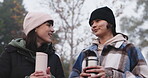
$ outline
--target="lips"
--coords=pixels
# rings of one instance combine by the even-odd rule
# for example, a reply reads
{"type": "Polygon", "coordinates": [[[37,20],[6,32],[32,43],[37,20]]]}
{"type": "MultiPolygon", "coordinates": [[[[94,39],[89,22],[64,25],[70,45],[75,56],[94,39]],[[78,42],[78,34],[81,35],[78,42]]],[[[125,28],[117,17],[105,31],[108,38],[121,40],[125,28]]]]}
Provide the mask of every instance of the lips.
{"type": "Polygon", "coordinates": [[[91,30],[94,32],[95,32],[99,31],[96,29],[91,30]]]}
{"type": "Polygon", "coordinates": [[[94,34],[102,30],[100,29],[102,28],[98,28],[96,29],[92,29],[92,30],[94,34]]]}
{"type": "Polygon", "coordinates": [[[52,37],[53,33],[48,33],[49,36],[52,37]]]}

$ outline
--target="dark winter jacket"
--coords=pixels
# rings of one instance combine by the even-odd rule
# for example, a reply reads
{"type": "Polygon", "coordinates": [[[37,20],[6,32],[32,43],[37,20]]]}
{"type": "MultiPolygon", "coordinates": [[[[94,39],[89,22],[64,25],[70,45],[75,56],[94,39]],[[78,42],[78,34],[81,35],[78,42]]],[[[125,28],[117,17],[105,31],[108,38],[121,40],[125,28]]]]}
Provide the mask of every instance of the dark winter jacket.
{"type": "MultiPolygon", "coordinates": [[[[2,53],[0,57],[0,78],[25,78],[25,76],[30,76],[35,70],[35,52],[29,50],[25,48],[25,41],[22,39],[15,39],[10,42],[8,46],[6,46],[5,50],[6,51],[2,53]]],[[[44,52],[48,54],[48,67],[52,68],[50,70],[52,75],[56,78],[64,78],[64,74],[60,60],[58,56],[58,55],[55,54],[55,49],[54,51],[51,45],[45,45],[41,47],[40,47],[38,51],[40,51],[44,52]],[[43,48],[47,48],[46,51],[44,50],[43,49],[43,48]]]]}

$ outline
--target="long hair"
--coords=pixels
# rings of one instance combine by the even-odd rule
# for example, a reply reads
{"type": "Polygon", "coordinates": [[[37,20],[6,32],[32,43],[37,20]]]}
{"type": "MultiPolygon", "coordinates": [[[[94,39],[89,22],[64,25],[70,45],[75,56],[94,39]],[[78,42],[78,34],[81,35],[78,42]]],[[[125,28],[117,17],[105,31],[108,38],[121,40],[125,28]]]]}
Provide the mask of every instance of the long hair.
{"type": "Polygon", "coordinates": [[[26,48],[30,50],[35,51],[37,50],[37,35],[35,31],[35,29],[33,29],[33,30],[29,32],[27,36],[24,38],[26,42],[26,48]]]}

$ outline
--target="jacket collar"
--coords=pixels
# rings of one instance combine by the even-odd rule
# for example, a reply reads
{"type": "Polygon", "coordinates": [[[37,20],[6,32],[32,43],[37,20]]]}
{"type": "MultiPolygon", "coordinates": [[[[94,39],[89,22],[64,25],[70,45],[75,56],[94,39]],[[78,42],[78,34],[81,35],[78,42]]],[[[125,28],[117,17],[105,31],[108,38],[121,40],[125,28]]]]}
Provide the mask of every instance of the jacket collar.
{"type": "Polygon", "coordinates": [[[98,49],[103,49],[103,47],[108,45],[112,46],[116,48],[120,48],[121,45],[125,42],[127,42],[126,38],[124,38],[122,34],[118,34],[112,38],[108,40],[103,44],[101,44],[99,43],[99,39],[95,39],[93,42],[93,43],[98,45],[98,49]]]}

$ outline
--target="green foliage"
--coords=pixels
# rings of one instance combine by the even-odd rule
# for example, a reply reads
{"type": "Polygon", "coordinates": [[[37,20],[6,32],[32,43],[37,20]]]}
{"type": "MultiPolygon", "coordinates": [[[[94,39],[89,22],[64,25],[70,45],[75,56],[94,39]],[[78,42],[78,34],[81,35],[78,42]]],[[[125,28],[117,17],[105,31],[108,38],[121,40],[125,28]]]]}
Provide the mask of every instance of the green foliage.
{"type": "Polygon", "coordinates": [[[23,6],[22,5],[22,0],[3,0],[5,1],[1,3],[0,10],[0,14],[1,12],[0,17],[0,53],[2,52],[3,48],[7,43],[11,41],[11,39],[18,37],[21,37],[22,35],[21,31],[22,27],[22,21],[24,16],[25,10],[23,6]]]}

